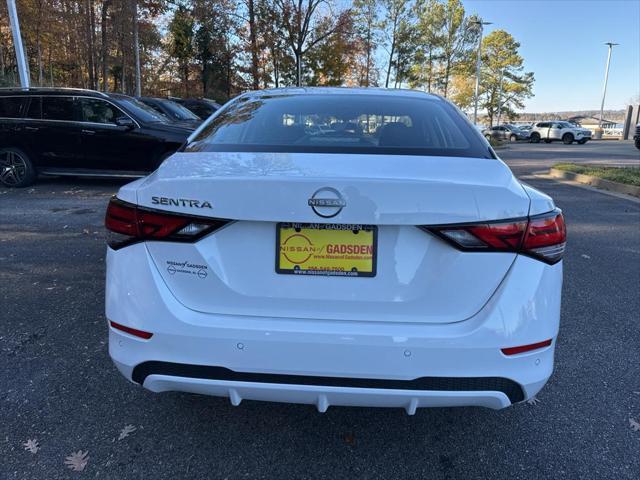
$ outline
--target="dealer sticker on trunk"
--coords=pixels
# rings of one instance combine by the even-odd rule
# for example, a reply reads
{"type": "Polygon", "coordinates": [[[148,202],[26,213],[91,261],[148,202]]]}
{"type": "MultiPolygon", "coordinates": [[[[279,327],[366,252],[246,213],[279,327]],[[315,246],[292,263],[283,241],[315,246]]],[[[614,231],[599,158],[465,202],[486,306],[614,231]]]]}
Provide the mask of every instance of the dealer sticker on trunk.
{"type": "Polygon", "coordinates": [[[356,277],[375,277],[376,271],[377,227],[369,225],[325,224],[301,223],[279,223],[277,226],[276,251],[276,272],[281,274],[308,275],[322,275],[356,277]]]}

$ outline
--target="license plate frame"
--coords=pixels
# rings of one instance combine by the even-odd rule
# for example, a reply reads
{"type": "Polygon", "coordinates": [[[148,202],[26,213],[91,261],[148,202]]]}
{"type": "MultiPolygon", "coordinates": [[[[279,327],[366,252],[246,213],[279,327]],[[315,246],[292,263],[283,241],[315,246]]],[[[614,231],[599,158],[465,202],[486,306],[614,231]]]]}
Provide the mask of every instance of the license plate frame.
{"type": "MultiPolygon", "coordinates": [[[[354,224],[335,224],[313,223],[281,222],[276,224],[275,261],[275,269],[277,274],[311,276],[334,276],[352,278],[374,278],[377,274],[378,238],[378,227],[374,225],[354,224]],[[366,243],[365,247],[371,244],[371,264],[370,269],[358,270],[352,262],[359,262],[354,259],[347,259],[343,261],[353,266],[341,269],[337,267],[332,269],[302,268],[298,265],[290,269],[282,266],[281,250],[282,234],[284,229],[295,229],[297,236],[307,232],[306,240],[312,243],[308,238],[308,231],[328,231],[339,232],[334,236],[338,237],[348,232],[356,236],[355,232],[371,232],[371,241],[366,243]]],[[[308,259],[300,263],[305,263],[315,256],[312,252],[308,259]]],[[[336,258],[327,259],[329,263],[338,261],[336,258]]],[[[296,263],[291,259],[285,257],[289,264],[296,263]]],[[[366,253],[362,256],[366,258],[370,255],[366,253]]],[[[352,256],[357,256],[357,253],[351,253],[352,256]]],[[[327,247],[326,243],[321,250],[327,247]]],[[[344,255],[339,252],[335,255],[344,255]]],[[[347,245],[354,245],[352,242],[347,245]]]]}

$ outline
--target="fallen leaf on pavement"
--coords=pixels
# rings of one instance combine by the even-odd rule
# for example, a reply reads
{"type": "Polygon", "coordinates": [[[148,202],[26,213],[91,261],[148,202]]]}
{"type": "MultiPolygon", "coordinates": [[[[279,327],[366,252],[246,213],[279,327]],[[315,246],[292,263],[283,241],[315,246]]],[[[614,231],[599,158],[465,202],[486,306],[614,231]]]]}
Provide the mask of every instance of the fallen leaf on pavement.
{"type": "Polygon", "coordinates": [[[83,471],[87,464],[89,459],[88,455],[88,451],[83,452],[80,450],[77,452],[72,452],[71,455],[67,456],[64,463],[70,469],[74,471],[83,471]]]}
{"type": "Polygon", "coordinates": [[[36,439],[30,439],[23,443],[24,449],[28,451],[33,454],[37,453],[40,448],[40,447],[36,439]]]}
{"type": "Polygon", "coordinates": [[[136,427],[132,425],[126,425],[120,432],[118,439],[118,441],[122,440],[127,437],[136,430],[136,427]]]}
{"type": "Polygon", "coordinates": [[[351,432],[345,435],[344,438],[345,443],[346,443],[351,446],[355,446],[356,441],[355,440],[355,434],[351,432]]]}

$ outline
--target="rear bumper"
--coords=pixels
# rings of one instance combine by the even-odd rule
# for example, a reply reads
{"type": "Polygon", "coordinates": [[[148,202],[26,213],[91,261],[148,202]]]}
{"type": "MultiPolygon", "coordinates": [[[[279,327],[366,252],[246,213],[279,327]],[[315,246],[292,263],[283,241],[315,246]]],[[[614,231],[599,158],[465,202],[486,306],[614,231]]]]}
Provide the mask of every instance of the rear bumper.
{"type": "Polygon", "coordinates": [[[238,406],[243,399],[316,405],[319,412],[323,413],[331,406],[391,407],[404,408],[408,414],[413,415],[417,408],[430,407],[478,406],[494,409],[505,408],[513,402],[504,392],[493,389],[467,391],[461,390],[439,391],[435,390],[427,391],[397,389],[336,387],[324,385],[285,384],[260,382],[215,380],[171,375],[152,374],[145,378],[144,386],[153,392],[179,391],[224,397],[228,397],[234,406],[238,406]]]}
{"type": "Polygon", "coordinates": [[[531,397],[540,390],[552,373],[555,341],[558,332],[562,275],[562,264],[550,266],[526,257],[518,257],[505,279],[484,308],[470,319],[452,324],[412,324],[299,319],[206,314],[186,308],[170,293],[142,245],[136,245],[108,254],[106,311],[108,320],[153,333],[152,339],[143,340],[111,328],[109,347],[111,357],[124,376],[155,392],[174,390],[229,397],[234,406],[244,399],[313,404],[321,411],[332,405],[401,407],[412,413],[419,407],[450,406],[481,406],[498,409],[531,397]],[[500,348],[534,343],[553,338],[552,346],[519,355],[505,356],[500,348]]]}

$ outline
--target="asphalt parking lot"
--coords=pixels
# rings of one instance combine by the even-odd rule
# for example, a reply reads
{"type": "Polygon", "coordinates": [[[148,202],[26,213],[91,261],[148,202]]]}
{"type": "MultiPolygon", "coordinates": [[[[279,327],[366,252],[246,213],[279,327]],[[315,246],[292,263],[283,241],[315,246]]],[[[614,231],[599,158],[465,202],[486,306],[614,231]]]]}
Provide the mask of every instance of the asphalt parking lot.
{"type": "Polygon", "coordinates": [[[232,407],[227,399],[177,393],[153,394],[125,381],[110,363],[107,348],[107,329],[103,307],[105,236],[102,224],[106,202],[122,183],[92,180],[47,179],[26,190],[0,189],[0,397],[0,479],[115,478],[427,478],[431,479],[484,478],[550,478],[639,479],[640,468],[640,203],[532,176],[534,172],[561,160],[640,164],[638,153],[629,142],[595,142],[585,145],[513,145],[499,154],[529,183],[552,195],[565,213],[569,231],[561,325],[554,376],[535,401],[499,411],[472,408],[419,410],[413,418],[398,410],[332,407],[321,415],[313,407],[244,401],[240,407],[232,407]],[[80,450],[89,454],[84,472],[71,472],[64,464],[65,457],[80,450]],[[23,442],[36,439],[40,448],[35,454],[24,449],[23,442]],[[136,428],[123,439],[118,436],[127,424],[136,428]]]}
{"type": "Polygon", "coordinates": [[[603,140],[601,141],[591,141],[584,145],[573,144],[565,145],[560,142],[534,144],[523,142],[508,144],[507,148],[496,150],[500,157],[508,163],[516,175],[527,174],[532,172],[550,168],[553,164],[561,162],[570,162],[584,164],[599,164],[613,166],[638,166],[640,162],[640,150],[636,149],[632,140],[623,141],[603,140]]]}

